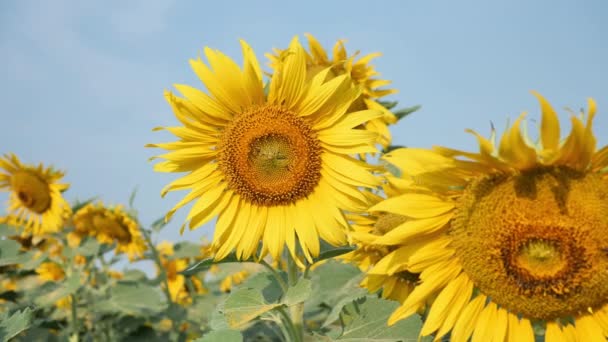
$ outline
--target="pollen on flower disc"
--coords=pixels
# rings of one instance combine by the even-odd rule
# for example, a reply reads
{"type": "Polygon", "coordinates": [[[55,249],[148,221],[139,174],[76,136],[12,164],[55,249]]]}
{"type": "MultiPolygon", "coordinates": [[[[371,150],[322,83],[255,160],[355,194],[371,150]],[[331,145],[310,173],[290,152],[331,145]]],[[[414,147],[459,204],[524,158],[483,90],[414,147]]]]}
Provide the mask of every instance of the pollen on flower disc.
{"type": "Polygon", "coordinates": [[[226,176],[229,187],[242,197],[253,204],[267,206],[285,205],[306,197],[313,192],[320,179],[321,159],[321,148],[315,133],[307,122],[292,112],[276,105],[254,106],[237,115],[224,132],[219,147],[219,167],[226,176]]]}
{"type": "Polygon", "coordinates": [[[515,175],[498,175],[488,176],[475,181],[465,189],[458,212],[452,222],[449,233],[453,240],[452,245],[466,272],[482,293],[490,297],[492,301],[508,310],[531,318],[547,320],[577,315],[603,306],[608,302],[608,189],[608,182],[599,175],[575,171],[566,167],[546,167],[523,172],[515,175]]]}

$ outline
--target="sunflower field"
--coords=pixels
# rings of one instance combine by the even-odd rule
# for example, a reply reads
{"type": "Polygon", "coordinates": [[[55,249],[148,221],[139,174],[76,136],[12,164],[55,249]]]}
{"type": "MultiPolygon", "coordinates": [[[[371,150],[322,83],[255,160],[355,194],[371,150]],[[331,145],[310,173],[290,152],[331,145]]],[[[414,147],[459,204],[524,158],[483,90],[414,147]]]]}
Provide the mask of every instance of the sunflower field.
{"type": "Polygon", "coordinates": [[[606,341],[608,333],[608,146],[599,146],[593,126],[597,108],[591,97],[580,111],[571,110],[568,129],[548,100],[535,90],[530,93],[538,104],[536,113],[520,115],[502,131],[479,132],[466,130],[479,148],[471,151],[448,147],[419,148],[394,145],[390,127],[404,124],[421,106],[390,101],[386,97],[397,92],[372,64],[379,54],[348,53],[343,40],[324,47],[313,35],[305,34],[266,54],[262,62],[247,41],[240,40],[242,59],[239,63],[219,50],[207,47],[188,63],[201,84],[179,84],[164,93],[167,116],[171,111],[179,124],[152,128],[173,137],[172,141],[147,143],[156,154],[149,166],[157,172],[170,174],[174,179],[159,192],[161,196],[178,191],[180,199],[151,225],[141,224],[135,202],[137,191],[122,203],[109,203],[100,197],[69,203],[64,193],[74,191],[54,161],[27,161],[8,151],[0,158],[0,188],[9,198],[0,220],[0,341],[195,341],[200,342],[277,341],[303,342],[308,341],[514,341],[606,341]],[[159,237],[178,211],[186,216],[180,221],[182,241],[169,242],[159,237]],[[213,237],[201,240],[189,238],[189,232],[208,224],[213,226],[213,237]],[[136,265],[144,260],[155,266],[147,272],[136,265]],[[527,133],[530,120],[535,133],[527,133]]]}

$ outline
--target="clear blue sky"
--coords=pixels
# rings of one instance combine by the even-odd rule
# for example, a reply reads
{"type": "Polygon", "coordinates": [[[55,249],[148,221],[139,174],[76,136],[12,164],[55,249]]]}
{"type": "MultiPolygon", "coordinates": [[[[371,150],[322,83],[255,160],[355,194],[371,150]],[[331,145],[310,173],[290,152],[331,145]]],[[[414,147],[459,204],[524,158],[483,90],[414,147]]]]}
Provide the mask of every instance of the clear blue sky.
{"type": "MultiPolygon", "coordinates": [[[[171,194],[161,200],[159,193],[162,187],[178,175],[156,174],[147,158],[162,151],[142,147],[147,143],[173,140],[169,134],[150,131],[154,127],[177,123],[162,95],[175,82],[201,86],[188,64],[188,59],[196,57],[205,45],[219,49],[241,61],[238,38],[246,39],[261,58],[273,47],[285,47],[293,35],[311,32],[327,47],[340,38],[346,38],[348,51],[381,52],[385,55],[375,61],[376,68],[401,92],[391,97],[405,106],[421,104],[424,108],[392,129],[396,144],[423,147],[439,144],[468,149],[476,148],[472,137],[462,132],[468,127],[488,135],[491,121],[502,131],[508,117],[514,118],[522,111],[529,111],[529,118],[538,118],[538,107],[529,90],[540,90],[557,108],[586,106],[586,97],[595,97],[599,110],[595,128],[601,144],[608,144],[608,20],[608,1],[534,1],[223,1],[24,1],[0,1],[0,153],[14,152],[25,161],[51,163],[67,171],[67,180],[73,186],[65,195],[71,200],[99,195],[108,203],[126,203],[132,188],[140,187],[136,203],[142,223],[148,224],[171,208],[184,193],[171,194]]],[[[162,238],[195,240],[213,230],[211,225],[179,237],[178,228],[187,212],[182,210],[164,233],[162,238]]],[[[560,110],[561,118],[566,120],[567,114],[560,110]]]]}

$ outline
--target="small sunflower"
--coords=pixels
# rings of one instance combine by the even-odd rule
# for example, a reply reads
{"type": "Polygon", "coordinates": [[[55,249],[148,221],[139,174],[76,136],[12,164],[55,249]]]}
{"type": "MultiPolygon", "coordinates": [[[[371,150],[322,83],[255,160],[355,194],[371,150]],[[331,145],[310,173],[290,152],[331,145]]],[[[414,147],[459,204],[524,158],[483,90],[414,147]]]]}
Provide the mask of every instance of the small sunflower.
{"type": "Polygon", "coordinates": [[[522,114],[506,132],[498,145],[474,132],[480,146],[479,154],[438,147],[433,150],[399,149],[384,156],[385,160],[407,173],[404,182],[411,184],[403,192],[372,207],[372,211],[388,212],[408,217],[409,221],[374,241],[378,244],[403,246],[379,261],[371,272],[389,273],[402,270],[420,274],[420,282],[389,320],[389,325],[413,314],[422,302],[433,299],[420,335],[434,335],[436,340],[451,332],[451,341],[485,341],[502,340],[530,342],[535,341],[535,327],[544,328],[545,341],[604,341],[608,333],[608,180],[608,147],[597,150],[592,124],[597,109],[594,101],[589,99],[588,112],[571,116],[571,133],[560,142],[560,124],[554,109],[542,96],[534,92],[541,106],[540,143],[532,144],[527,136],[521,133],[522,114]]]}
{"type": "MultiPolygon", "coordinates": [[[[379,237],[398,227],[406,221],[406,217],[397,214],[387,213],[377,213],[375,214],[360,214],[348,215],[352,223],[353,230],[350,234],[351,244],[355,245],[356,249],[352,252],[346,254],[341,257],[344,261],[356,265],[364,272],[368,271],[371,267],[398,247],[393,246],[379,245],[373,243],[379,237]]],[[[402,302],[413,289],[418,279],[418,275],[404,270],[399,272],[392,272],[389,274],[366,274],[365,278],[361,281],[361,286],[366,288],[372,293],[382,290],[381,294],[383,298],[393,299],[402,302]]],[[[372,199],[372,203],[379,203],[383,198],[369,192],[368,196],[372,199]]],[[[390,193],[390,189],[385,189],[385,192],[390,193]]]]}
{"type": "Polygon", "coordinates": [[[157,247],[162,264],[166,273],[169,292],[173,302],[182,305],[188,305],[192,303],[192,295],[197,294],[203,294],[207,292],[207,290],[200,279],[194,276],[188,279],[180,273],[188,267],[190,261],[186,258],[170,258],[174,253],[173,244],[164,240],[157,247]],[[189,280],[191,284],[187,284],[189,280]]]}
{"type": "Polygon", "coordinates": [[[192,190],[167,215],[167,220],[178,209],[190,202],[195,201],[187,217],[191,230],[218,216],[212,245],[217,259],[222,259],[235,249],[238,258],[245,259],[257,254],[259,242],[264,242],[260,255],[269,254],[278,259],[286,244],[292,255],[296,255],[296,240],[308,261],[319,253],[319,237],[333,245],[345,245],[347,224],[342,211],[363,211],[369,203],[358,187],[376,187],[381,182],[372,173],[373,167],[353,158],[353,154],[378,152],[374,146],[377,134],[353,128],[381,116],[381,111],[365,110],[345,115],[348,109],[361,93],[360,88],[353,85],[348,74],[325,81],[330,69],[326,69],[309,80],[306,76],[306,54],[296,37],[269,82],[269,94],[265,95],[261,71],[254,53],[245,42],[241,42],[244,56],[243,69],[220,52],[205,47],[204,51],[211,68],[200,59],[191,61],[192,67],[208,89],[210,95],[189,86],[175,85],[186,100],[167,92],[166,97],[183,126],[165,128],[181,139],[176,142],[147,145],[172,151],[158,157],[167,160],[155,165],[155,170],[162,172],[189,172],[169,185],[161,192],[188,189],[192,190]]]}
{"type": "Polygon", "coordinates": [[[117,242],[116,253],[126,253],[131,260],[142,256],[147,247],[137,222],[128,216],[121,206],[107,207],[100,202],[95,204],[91,203],[82,208],[75,213],[73,219],[74,230],[69,237],[69,242],[79,244],[81,238],[87,235],[96,237],[99,242],[109,244],[117,242]]]}
{"type": "Polygon", "coordinates": [[[69,185],[59,182],[65,173],[49,168],[45,168],[41,163],[37,166],[22,164],[15,154],[11,154],[0,157],[0,171],[5,171],[0,173],[0,191],[10,191],[8,212],[14,219],[13,224],[24,227],[26,234],[40,235],[57,232],[62,228],[65,220],[71,213],[71,208],[62,196],[62,192],[68,189],[69,185]]]}
{"type": "Polygon", "coordinates": [[[238,285],[240,284],[250,276],[250,272],[247,270],[241,270],[241,271],[233,273],[227,276],[221,281],[219,286],[221,291],[224,292],[230,292],[234,286],[238,285]]]}
{"type": "MultiPolygon", "coordinates": [[[[353,83],[362,87],[362,93],[351,105],[348,112],[369,109],[382,111],[384,115],[366,122],[363,126],[368,130],[378,134],[377,142],[387,148],[390,144],[392,139],[388,126],[397,122],[397,117],[389,110],[377,102],[381,98],[388,95],[397,93],[397,89],[382,89],[378,88],[391,84],[392,81],[374,78],[380,75],[369,62],[373,59],[382,55],[379,53],[372,53],[357,59],[359,52],[349,56],[344,45],[345,40],[338,40],[333,48],[333,56],[329,57],[326,51],[316,38],[310,34],[306,34],[310,52],[306,52],[307,78],[311,78],[322,72],[326,72],[325,81],[347,73],[353,83]],[[326,68],[330,68],[328,73],[326,68]]],[[[274,54],[265,54],[271,61],[270,66],[277,71],[286,50],[275,49],[274,54]]]]}
{"type": "Polygon", "coordinates": [[[65,273],[60,265],[54,262],[42,262],[36,270],[39,279],[44,282],[48,281],[52,281],[54,282],[59,281],[65,278],[65,273]]]}

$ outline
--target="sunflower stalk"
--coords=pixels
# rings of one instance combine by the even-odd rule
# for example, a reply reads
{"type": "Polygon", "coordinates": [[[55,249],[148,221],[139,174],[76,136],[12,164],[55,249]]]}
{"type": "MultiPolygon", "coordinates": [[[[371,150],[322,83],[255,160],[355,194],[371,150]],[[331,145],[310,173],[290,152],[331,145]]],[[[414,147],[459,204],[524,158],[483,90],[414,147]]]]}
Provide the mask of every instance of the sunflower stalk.
{"type": "Polygon", "coordinates": [[[71,303],[71,334],[70,341],[77,342],[79,341],[79,331],[77,313],[77,307],[76,296],[77,295],[74,294],[70,295],[71,303]]]}
{"type": "MultiPolygon", "coordinates": [[[[304,302],[298,303],[290,307],[290,315],[294,330],[294,342],[302,342],[304,333],[303,328],[303,324],[304,302]]],[[[288,282],[290,287],[294,286],[298,282],[299,276],[298,267],[294,259],[289,252],[287,254],[288,282]]]]}
{"type": "Polygon", "coordinates": [[[152,254],[155,263],[159,271],[159,276],[164,285],[163,287],[166,298],[169,305],[170,306],[174,304],[169,289],[169,285],[166,271],[161,261],[160,256],[156,248],[151,239],[150,234],[146,229],[142,229],[142,233],[147,244],[152,254]]]}

